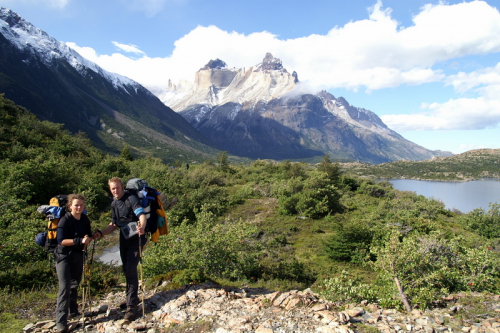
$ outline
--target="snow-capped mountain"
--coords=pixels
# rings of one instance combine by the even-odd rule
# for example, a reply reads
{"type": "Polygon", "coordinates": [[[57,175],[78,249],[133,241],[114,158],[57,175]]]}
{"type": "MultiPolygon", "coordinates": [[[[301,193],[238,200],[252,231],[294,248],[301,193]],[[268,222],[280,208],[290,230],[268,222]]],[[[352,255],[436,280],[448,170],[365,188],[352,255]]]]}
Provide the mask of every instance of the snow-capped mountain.
{"type": "Polygon", "coordinates": [[[186,109],[195,104],[203,104],[213,107],[230,103],[242,103],[252,101],[267,101],[281,97],[293,90],[298,80],[296,74],[290,74],[284,69],[280,60],[272,57],[268,52],[262,63],[256,66],[242,69],[228,68],[225,62],[219,59],[211,61],[196,73],[194,83],[184,81],[176,86],[170,82],[166,92],[160,96],[160,100],[178,112],[186,109]]]}
{"type": "MultiPolygon", "coordinates": [[[[202,151],[215,151],[204,144],[209,142],[182,117],[163,104],[155,95],[138,83],[126,77],[109,72],[82,57],[75,51],[25,20],[13,11],[0,7],[0,88],[0,92],[18,104],[27,108],[41,119],[64,124],[66,128],[74,132],[83,131],[102,149],[117,152],[127,143],[136,151],[168,159],[187,151],[191,154],[203,155],[202,151]]],[[[206,155],[200,159],[207,159],[206,155]]]]}
{"type": "Polygon", "coordinates": [[[48,35],[47,33],[28,22],[11,10],[6,8],[0,8],[0,30],[3,36],[20,50],[28,52],[38,56],[44,61],[46,65],[50,65],[53,60],[64,59],[74,68],[78,71],[82,73],[87,69],[94,71],[105,78],[116,87],[124,88],[124,86],[130,86],[137,90],[143,87],[140,84],[126,77],[113,73],[104,70],[94,63],[86,59],[65,44],[48,35]]]}
{"type": "Polygon", "coordinates": [[[342,97],[336,98],[330,93],[323,91],[316,94],[301,93],[301,88],[297,73],[290,74],[283,66],[281,61],[268,53],[260,64],[247,68],[228,68],[225,62],[219,59],[211,61],[197,72],[193,83],[183,81],[176,85],[170,82],[166,91],[159,97],[167,105],[185,117],[191,124],[222,149],[236,155],[254,158],[289,159],[313,157],[328,154],[333,158],[341,160],[359,160],[367,162],[378,163],[402,159],[419,160],[440,156],[448,156],[452,153],[428,150],[409,141],[387,127],[376,114],[368,110],[352,106],[342,97]]]}

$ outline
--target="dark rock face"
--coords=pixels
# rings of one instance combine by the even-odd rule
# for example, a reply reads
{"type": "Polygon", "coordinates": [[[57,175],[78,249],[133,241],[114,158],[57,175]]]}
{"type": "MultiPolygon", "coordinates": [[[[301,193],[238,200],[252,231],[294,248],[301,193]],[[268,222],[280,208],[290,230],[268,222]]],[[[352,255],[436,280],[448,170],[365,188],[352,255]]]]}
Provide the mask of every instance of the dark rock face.
{"type": "MultiPolygon", "coordinates": [[[[236,104],[232,103],[211,107],[204,105],[197,105],[181,113],[188,121],[206,137],[216,144],[218,148],[239,156],[266,159],[293,159],[308,158],[328,154],[335,159],[348,161],[357,160],[373,163],[382,163],[401,159],[420,160],[432,157],[432,152],[408,141],[396,133],[387,129],[390,135],[384,136],[360,127],[354,127],[325,108],[323,99],[316,95],[306,94],[295,98],[275,99],[268,102],[236,104]]],[[[379,123],[386,127],[376,115],[367,111],[363,112],[351,106],[352,110],[346,110],[350,114],[356,112],[361,122],[379,123]]],[[[319,95],[334,98],[331,94],[323,92],[319,95]]],[[[342,101],[348,105],[347,101],[342,101]]]]}
{"type": "Polygon", "coordinates": [[[219,59],[215,59],[217,60],[210,60],[202,69],[202,70],[211,69],[219,69],[226,68],[227,66],[227,64],[223,61],[219,59]]]}
{"type": "MultiPolygon", "coordinates": [[[[324,155],[321,151],[310,149],[301,145],[301,138],[299,134],[276,120],[262,115],[259,111],[255,111],[250,104],[239,105],[235,103],[228,103],[208,111],[198,123],[196,117],[205,106],[198,106],[190,110],[180,113],[197,129],[206,137],[217,145],[219,149],[228,151],[229,153],[250,158],[273,159],[305,158],[324,155]],[[241,108],[234,119],[230,115],[241,108]]],[[[265,107],[265,105],[259,105],[256,109],[265,107]]]]}
{"type": "Polygon", "coordinates": [[[271,53],[266,53],[266,55],[263,60],[262,63],[261,69],[264,70],[282,70],[283,66],[281,60],[277,58],[274,58],[271,53]]]}

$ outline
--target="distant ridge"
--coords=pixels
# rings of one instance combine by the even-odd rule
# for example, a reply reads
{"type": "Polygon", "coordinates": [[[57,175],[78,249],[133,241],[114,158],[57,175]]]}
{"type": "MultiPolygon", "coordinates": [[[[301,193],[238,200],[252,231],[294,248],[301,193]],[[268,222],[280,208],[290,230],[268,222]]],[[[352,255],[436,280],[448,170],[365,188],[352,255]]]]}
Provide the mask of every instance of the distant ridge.
{"type": "Polygon", "coordinates": [[[346,170],[357,175],[370,176],[374,178],[399,179],[435,180],[442,181],[466,181],[475,180],[483,178],[495,178],[500,179],[500,149],[476,149],[449,157],[442,157],[419,161],[397,161],[376,165],[370,165],[359,163],[346,163],[341,166],[346,170]]]}

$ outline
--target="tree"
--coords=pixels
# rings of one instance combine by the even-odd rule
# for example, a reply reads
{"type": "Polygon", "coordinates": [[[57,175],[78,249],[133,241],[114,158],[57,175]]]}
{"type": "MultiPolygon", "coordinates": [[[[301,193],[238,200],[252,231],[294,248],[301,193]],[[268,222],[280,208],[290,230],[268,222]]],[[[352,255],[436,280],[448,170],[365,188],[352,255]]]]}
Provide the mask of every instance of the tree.
{"type": "Polygon", "coordinates": [[[323,161],[319,164],[318,169],[320,171],[327,173],[328,177],[334,184],[338,184],[339,183],[340,175],[340,167],[338,163],[332,163],[329,158],[329,154],[325,154],[323,157],[323,161]]]}
{"type": "Polygon", "coordinates": [[[122,150],[120,155],[120,159],[121,158],[127,161],[133,161],[134,159],[130,152],[129,146],[125,146],[122,150]]]}
{"type": "Polygon", "coordinates": [[[229,171],[229,162],[228,158],[227,153],[226,151],[221,151],[218,155],[216,161],[218,165],[220,171],[225,172],[229,171]]]}

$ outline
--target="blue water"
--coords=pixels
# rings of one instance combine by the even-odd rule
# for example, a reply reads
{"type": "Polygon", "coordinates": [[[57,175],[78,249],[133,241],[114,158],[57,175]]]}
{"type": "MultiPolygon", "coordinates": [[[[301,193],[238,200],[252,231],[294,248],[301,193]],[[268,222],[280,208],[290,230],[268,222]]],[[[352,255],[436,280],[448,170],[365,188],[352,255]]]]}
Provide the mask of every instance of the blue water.
{"type": "Polygon", "coordinates": [[[102,255],[98,258],[98,260],[104,263],[112,265],[121,265],[122,263],[119,250],[119,245],[118,245],[110,247],[104,250],[102,255]]]}
{"type": "Polygon", "coordinates": [[[500,181],[496,179],[489,179],[465,182],[452,182],[426,181],[403,179],[391,179],[389,181],[395,189],[405,191],[412,191],[429,198],[437,199],[443,202],[446,208],[450,210],[454,208],[464,213],[469,212],[477,208],[489,209],[489,203],[500,203],[500,181]]]}

